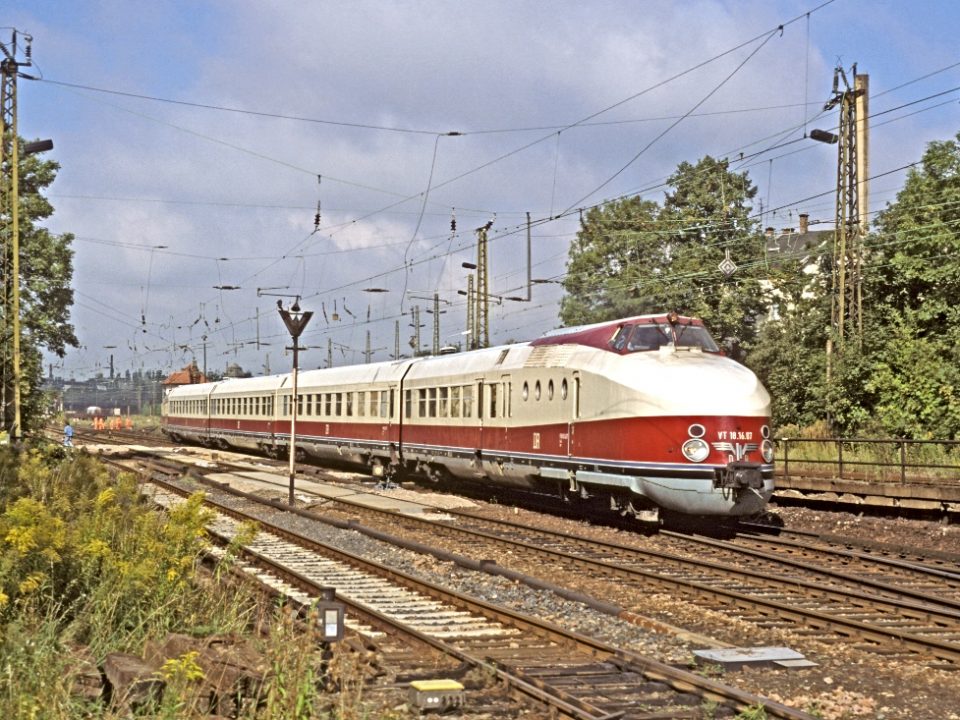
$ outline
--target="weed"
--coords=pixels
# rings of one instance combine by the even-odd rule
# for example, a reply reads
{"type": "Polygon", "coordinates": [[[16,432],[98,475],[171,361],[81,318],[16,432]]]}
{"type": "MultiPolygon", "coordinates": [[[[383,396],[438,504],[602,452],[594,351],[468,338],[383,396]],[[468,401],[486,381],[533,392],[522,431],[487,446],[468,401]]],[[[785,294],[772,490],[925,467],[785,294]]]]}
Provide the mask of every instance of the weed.
{"type": "Polygon", "coordinates": [[[744,709],[735,716],[735,720],[767,720],[768,717],[764,706],[760,703],[744,709]]]}

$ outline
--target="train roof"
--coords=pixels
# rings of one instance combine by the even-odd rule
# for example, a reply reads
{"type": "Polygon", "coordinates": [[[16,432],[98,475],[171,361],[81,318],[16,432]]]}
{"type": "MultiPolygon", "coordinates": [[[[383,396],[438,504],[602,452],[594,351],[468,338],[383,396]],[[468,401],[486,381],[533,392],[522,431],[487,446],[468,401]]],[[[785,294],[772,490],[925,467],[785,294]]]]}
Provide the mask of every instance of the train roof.
{"type": "MultiPolygon", "coordinates": [[[[591,324],[558,329],[547,332],[541,337],[528,343],[532,346],[539,346],[569,344],[577,344],[602,349],[609,349],[609,344],[618,328],[630,324],[652,324],[669,322],[669,313],[661,313],[636,316],[591,324]]],[[[677,316],[674,321],[682,325],[704,326],[700,319],[685,316],[677,316]]]]}

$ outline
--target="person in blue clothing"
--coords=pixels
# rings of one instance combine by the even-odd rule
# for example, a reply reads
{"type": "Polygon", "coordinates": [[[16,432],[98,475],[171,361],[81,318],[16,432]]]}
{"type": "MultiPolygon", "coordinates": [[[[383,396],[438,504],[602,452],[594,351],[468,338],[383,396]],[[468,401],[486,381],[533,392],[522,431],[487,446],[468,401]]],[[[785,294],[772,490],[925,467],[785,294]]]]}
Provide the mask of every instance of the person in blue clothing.
{"type": "Polygon", "coordinates": [[[66,447],[72,447],[73,445],[72,440],[74,432],[73,427],[68,420],[63,431],[64,436],[63,445],[66,447]]]}

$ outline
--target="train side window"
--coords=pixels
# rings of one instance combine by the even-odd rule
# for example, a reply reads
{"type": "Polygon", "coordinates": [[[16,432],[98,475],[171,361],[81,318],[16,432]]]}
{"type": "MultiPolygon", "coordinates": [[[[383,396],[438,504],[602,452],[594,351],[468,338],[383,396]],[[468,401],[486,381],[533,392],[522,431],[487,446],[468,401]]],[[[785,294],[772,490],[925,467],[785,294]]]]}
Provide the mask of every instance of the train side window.
{"type": "Polygon", "coordinates": [[[346,399],[346,416],[349,417],[353,415],[354,394],[351,390],[351,392],[345,393],[346,399]]]}
{"type": "Polygon", "coordinates": [[[366,391],[358,391],[357,396],[357,413],[358,417],[364,417],[366,413],[366,391]]]}
{"type": "Polygon", "coordinates": [[[439,417],[450,417],[449,408],[449,387],[443,387],[439,389],[439,404],[438,413],[439,417]]]}
{"type": "Polygon", "coordinates": [[[332,415],[332,411],[333,393],[324,393],[324,415],[328,417],[332,415]]]}
{"type": "Polygon", "coordinates": [[[377,417],[379,409],[379,391],[373,389],[370,393],[370,400],[369,415],[372,417],[377,417]]]}
{"type": "Polygon", "coordinates": [[[418,417],[422,418],[427,416],[427,389],[419,389],[418,394],[418,417]]]}
{"type": "Polygon", "coordinates": [[[529,397],[529,383],[525,380],[522,387],[522,397],[523,401],[527,401],[529,397]]]}
{"type": "Polygon", "coordinates": [[[334,393],[334,416],[340,417],[342,413],[342,393],[334,393]]]}
{"type": "Polygon", "coordinates": [[[393,401],[393,395],[394,391],[392,388],[389,392],[389,408],[387,404],[388,402],[387,391],[381,391],[380,396],[380,417],[392,418],[393,408],[392,409],[393,401]]]}
{"type": "Polygon", "coordinates": [[[463,399],[463,418],[471,418],[473,415],[473,385],[466,385],[462,387],[463,399]]]}
{"type": "Polygon", "coordinates": [[[564,378],[561,383],[561,387],[560,392],[561,396],[561,400],[566,400],[568,395],[568,381],[564,378]]]}
{"type": "Polygon", "coordinates": [[[534,399],[538,402],[541,398],[541,384],[539,380],[535,382],[534,395],[534,399]]]}
{"type": "Polygon", "coordinates": [[[438,393],[437,388],[430,388],[428,391],[428,413],[431,418],[437,417],[437,395],[438,393]]]}
{"type": "Polygon", "coordinates": [[[504,416],[508,418],[512,417],[512,381],[507,381],[504,385],[504,403],[505,407],[504,412],[504,416]]]}
{"type": "Polygon", "coordinates": [[[405,418],[410,419],[412,411],[412,391],[409,389],[405,390],[404,409],[404,414],[405,418]]]}
{"type": "Polygon", "coordinates": [[[619,328],[610,342],[610,344],[615,351],[622,351],[631,335],[632,325],[624,325],[619,328]]]}
{"type": "Polygon", "coordinates": [[[547,400],[552,402],[554,395],[554,383],[552,379],[548,380],[547,393],[547,400]]]}
{"type": "Polygon", "coordinates": [[[498,395],[497,390],[498,386],[494,383],[488,384],[489,404],[489,413],[488,417],[493,418],[497,418],[497,399],[498,395]]]}
{"type": "Polygon", "coordinates": [[[460,386],[454,386],[450,388],[450,416],[456,418],[460,417],[461,403],[461,390],[460,386]]]}
{"type": "Polygon", "coordinates": [[[395,390],[391,388],[389,392],[389,413],[388,417],[392,419],[394,417],[395,407],[395,390]]]}

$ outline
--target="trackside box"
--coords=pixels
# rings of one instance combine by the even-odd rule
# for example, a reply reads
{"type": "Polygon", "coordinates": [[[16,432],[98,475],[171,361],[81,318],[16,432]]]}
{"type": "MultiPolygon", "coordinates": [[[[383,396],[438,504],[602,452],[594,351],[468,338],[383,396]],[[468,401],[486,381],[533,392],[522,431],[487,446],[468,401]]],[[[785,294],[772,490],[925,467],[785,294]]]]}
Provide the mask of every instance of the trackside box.
{"type": "Polygon", "coordinates": [[[456,681],[447,679],[414,681],[410,683],[409,700],[412,705],[424,710],[446,710],[463,707],[464,693],[463,685],[456,681]]]}

